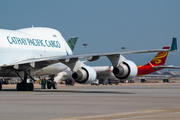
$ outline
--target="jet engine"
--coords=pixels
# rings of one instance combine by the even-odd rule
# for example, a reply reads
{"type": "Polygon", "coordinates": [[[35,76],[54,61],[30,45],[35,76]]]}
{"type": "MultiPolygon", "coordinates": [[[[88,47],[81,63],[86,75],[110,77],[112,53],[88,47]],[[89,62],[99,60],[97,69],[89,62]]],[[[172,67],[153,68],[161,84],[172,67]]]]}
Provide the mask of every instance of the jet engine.
{"type": "Polygon", "coordinates": [[[77,83],[84,84],[90,84],[95,80],[97,75],[95,70],[89,66],[84,66],[82,67],[78,70],[78,71],[73,73],[72,76],[72,77],[77,83]]]}
{"type": "Polygon", "coordinates": [[[118,67],[114,67],[113,72],[116,77],[120,79],[130,79],[134,78],[137,74],[137,67],[135,63],[129,60],[126,60],[122,62],[118,67]]]}

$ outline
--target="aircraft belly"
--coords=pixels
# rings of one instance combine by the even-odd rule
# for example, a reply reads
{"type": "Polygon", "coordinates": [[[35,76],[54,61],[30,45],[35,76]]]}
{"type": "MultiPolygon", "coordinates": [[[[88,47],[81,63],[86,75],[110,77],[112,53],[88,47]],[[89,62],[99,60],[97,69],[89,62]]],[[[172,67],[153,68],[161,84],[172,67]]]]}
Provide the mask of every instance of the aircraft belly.
{"type": "Polygon", "coordinates": [[[58,74],[58,73],[63,71],[68,68],[67,67],[67,66],[61,63],[57,63],[52,65],[39,69],[32,69],[30,74],[33,76],[40,76],[47,75],[58,74]]]}
{"type": "MultiPolygon", "coordinates": [[[[67,67],[67,66],[61,63],[57,63],[40,69],[30,69],[30,72],[31,76],[41,76],[45,75],[58,74],[58,73],[63,71],[68,68],[67,67]]],[[[1,69],[0,72],[0,77],[18,77],[16,73],[13,71],[11,70],[13,69],[1,69]]],[[[22,76],[24,76],[24,71],[19,71],[20,76],[24,77],[22,76]]]]}

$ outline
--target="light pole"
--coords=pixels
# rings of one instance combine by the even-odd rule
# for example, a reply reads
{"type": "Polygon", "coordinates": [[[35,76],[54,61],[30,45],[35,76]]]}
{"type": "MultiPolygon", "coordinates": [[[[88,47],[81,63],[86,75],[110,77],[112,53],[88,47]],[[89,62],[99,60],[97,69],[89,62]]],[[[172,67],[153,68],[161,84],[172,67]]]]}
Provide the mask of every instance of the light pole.
{"type": "Polygon", "coordinates": [[[84,47],[85,45],[85,55],[86,53],[86,46],[87,48],[88,44],[83,44],[84,47]]]}
{"type": "Polygon", "coordinates": [[[120,48],[124,50],[123,51],[127,48],[126,47],[122,47],[120,48]]]}
{"type": "MultiPolygon", "coordinates": [[[[84,47],[85,45],[85,55],[86,53],[86,46],[87,48],[88,44],[83,44],[84,47]]],[[[87,64],[87,59],[85,57],[85,64],[87,64]]]]}

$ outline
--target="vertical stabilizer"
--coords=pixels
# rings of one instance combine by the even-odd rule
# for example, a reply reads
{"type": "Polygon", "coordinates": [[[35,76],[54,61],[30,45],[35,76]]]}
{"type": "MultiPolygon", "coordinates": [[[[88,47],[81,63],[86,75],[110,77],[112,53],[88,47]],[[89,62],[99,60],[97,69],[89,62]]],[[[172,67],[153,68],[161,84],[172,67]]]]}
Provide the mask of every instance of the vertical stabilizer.
{"type": "Polygon", "coordinates": [[[177,51],[177,38],[175,37],[173,37],[172,43],[170,51],[177,51]]]}
{"type": "Polygon", "coordinates": [[[72,51],[73,51],[77,41],[78,37],[72,37],[67,41],[69,42],[67,42],[72,51]]]}
{"type": "MultiPolygon", "coordinates": [[[[137,76],[141,76],[147,74],[149,74],[153,72],[158,71],[154,69],[154,66],[164,65],[168,54],[168,51],[162,51],[164,52],[160,52],[147,64],[142,66],[138,66],[138,72],[137,76]]],[[[163,47],[163,49],[168,49],[171,47],[163,47]]],[[[159,68],[158,70],[160,70],[159,68]]]]}
{"type": "MultiPolygon", "coordinates": [[[[160,52],[149,62],[153,65],[164,65],[168,54],[168,51],[162,51],[164,52],[160,52]]],[[[163,49],[168,49],[171,47],[163,47],[163,49]]],[[[148,64],[149,64],[149,63],[148,62],[148,64]]]]}

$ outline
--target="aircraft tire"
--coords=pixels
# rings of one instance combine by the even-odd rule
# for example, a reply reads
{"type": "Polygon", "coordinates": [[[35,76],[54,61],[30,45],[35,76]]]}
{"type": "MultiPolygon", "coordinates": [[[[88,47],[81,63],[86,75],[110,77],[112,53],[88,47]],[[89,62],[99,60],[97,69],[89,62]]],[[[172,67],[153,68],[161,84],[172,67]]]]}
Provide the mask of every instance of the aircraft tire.
{"type": "Polygon", "coordinates": [[[30,84],[29,83],[25,83],[23,87],[23,91],[30,91],[30,84]]]}
{"type": "Polygon", "coordinates": [[[51,89],[51,82],[47,82],[47,89],[51,89]]]}
{"type": "Polygon", "coordinates": [[[17,83],[17,87],[16,85],[17,91],[22,91],[22,84],[21,83],[17,83]]]}
{"type": "Polygon", "coordinates": [[[57,89],[57,83],[55,82],[53,82],[53,89],[57,89]]]}
{"type": "Polygon", "coordinates": [[[26,83],[25,86],[24,91],[33,91],[33,83],[26,83]]]}
{"type": "Polygon", "coordinates": [[[34,87],[33,83],[23,83],[25,84],[21,83],[18,83],[17,86],[17,91],[33,91],[34,87]]]}
{"type": "Polygon", "coordinates": [[[2,82],[0,82],[0,92],[2,89],[2,82]]]}
{"type": "Polygon", "coordinates": [[[34,84],[33,83],[29,83],[29,87],[30,87],[29,91],[33,91],[34,89],[34,84]]]}

